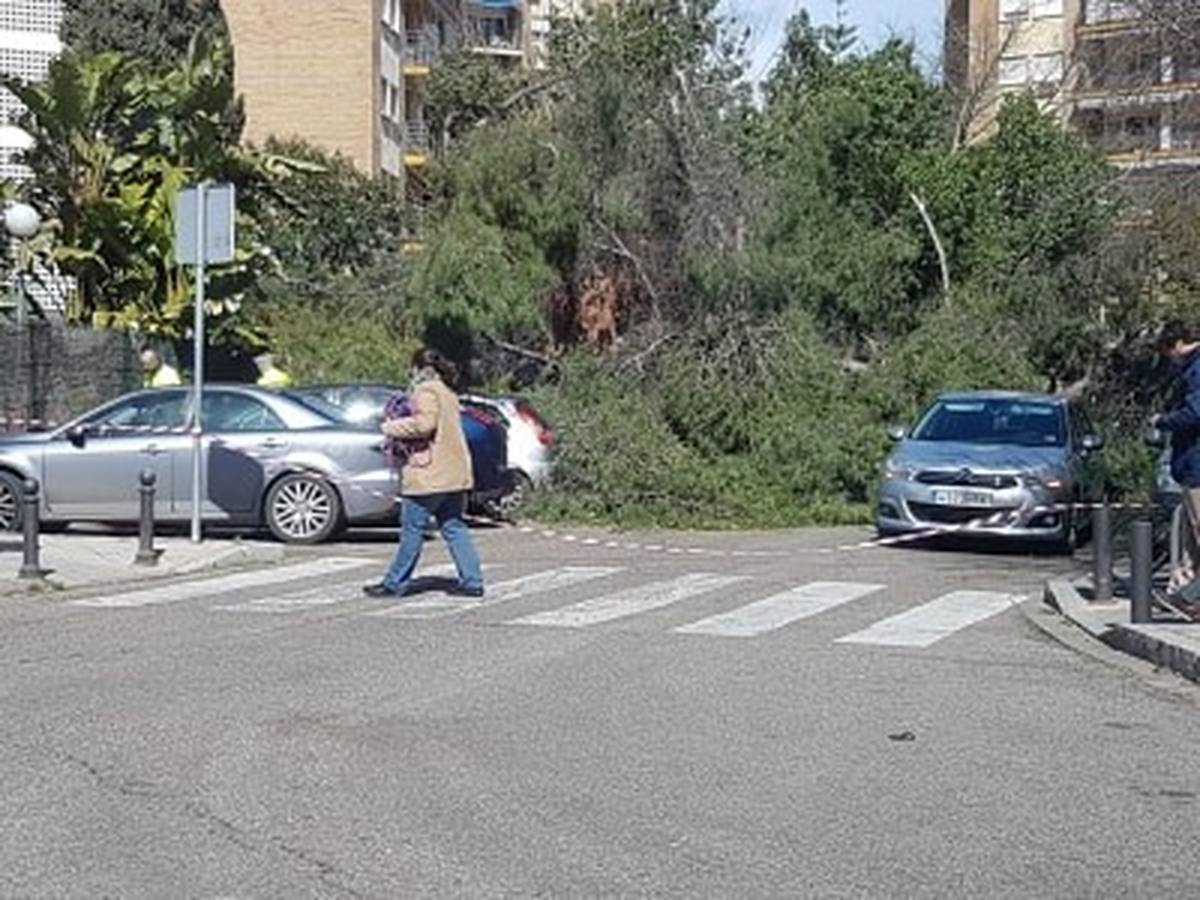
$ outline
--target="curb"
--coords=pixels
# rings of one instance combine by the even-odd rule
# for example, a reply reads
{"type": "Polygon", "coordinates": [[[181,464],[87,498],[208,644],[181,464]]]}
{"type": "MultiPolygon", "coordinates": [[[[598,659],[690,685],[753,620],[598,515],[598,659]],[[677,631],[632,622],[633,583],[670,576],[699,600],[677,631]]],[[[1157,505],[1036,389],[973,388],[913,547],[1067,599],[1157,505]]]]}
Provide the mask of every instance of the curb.
{"type": "Polygon", "coordinates": [[[1043,602],[1068,621],[1111,649],[1139,658],[1194,682],[1200,683],[1200,627],[1193,625],[1141,625],[1125,624],[1129,617],[1127,601],[1098,604],[1085,600],[1070,581],[1052,580],[1046,584],[1043,602]]]}
{"type": "Polygon", "coordinates": [[[244,543],[240,542],[208,559],[182,564],[178,566],[165,568],[162,573],[163,577],[184,576],[200,573],[247,566],[276,564],[284,561],[286,554],[286,547],[282,544],[260,542],[244,543]]]}
{"type": "Polygon", "coordinates": [[[1200,635],[1188,642],[1167,639],[1176,636],[1168,632],[1164,634],[1160,629],[1178,627],[1195,629],[1197,626],[1143,625],[1119,625],[1115,627],[1114,645],[1128,653],[1138,656],[1192,681],[1200,683],[1200,635]]]}
{"type": "Polygon", "coordinates": [[[218,551],[206,558],[173,565],[162,563],[138,576],[122,574],[84,584],[64,584],[56,579],[54,574],[38,579],[23,580],[15,579],[0,579],[0,598],[27,597],[43,594],[122,588],[236,568],[276,565],[285,561],[287,550],[286,545],[263,542],[242,542],[238,540],[234,545],[218,551]]]}

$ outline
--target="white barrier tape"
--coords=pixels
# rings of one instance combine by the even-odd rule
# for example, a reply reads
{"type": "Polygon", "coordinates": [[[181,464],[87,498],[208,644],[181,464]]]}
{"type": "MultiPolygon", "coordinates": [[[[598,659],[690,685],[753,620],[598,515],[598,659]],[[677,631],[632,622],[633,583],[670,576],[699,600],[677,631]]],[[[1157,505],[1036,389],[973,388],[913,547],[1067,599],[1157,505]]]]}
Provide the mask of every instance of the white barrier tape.
{"type": "Polygon", "coordinates": [[[0,418],[0,428],[8,429],[11,428],[41,428],[48,429],[58,427],[59,423],[53,421],[40,419],[6,418],[0,418]]]}
{"type": "MultiPolygon", "coordinates": [[[[1100,509],[1105,506],[1114,511],[1165,508],[1167,504],[1110,502],[1106,503],[1066,503],[1007,509],[960,524],[932,524],[922,529],[904,534],[830,548],[814,548],[808,552],[819,555],[858,550],[899,546],[935,537],[969,533],[1027,523],[1031,518],[1053,512],[1100,509]]],[[[719,557],[763,557],[794,556],[795,551],[728,551],[697,547],[671,547],[658,544],[641,544],[634,542],[602,541],[594,538],[580,539],[570,534],[561,535],[552,530],[543,530],[539,534],[548,539],[558,539],[565,543],[666,554],[719,557]]],[[[157,426],[108,426],[103,433],[114,434],[192,434],[189,427],[157,426]]],[[[383,492],[345,481],[342,486],[394,504],[403,502],[398,491],[383,492]]],[[[268,456],[246,448],[220,443],[221,447],[261,463],[268,456]]],[[[285,468],[292,471],[308,471],[326,478],[330,474],[317,467],[301,463],[287,462],[285,468]]],[[[520,532],[527,534],[539,533],[534,527],[521,527],[520,532]]],[[[0,423],[23,421],[0,419],[0,423]]]]}

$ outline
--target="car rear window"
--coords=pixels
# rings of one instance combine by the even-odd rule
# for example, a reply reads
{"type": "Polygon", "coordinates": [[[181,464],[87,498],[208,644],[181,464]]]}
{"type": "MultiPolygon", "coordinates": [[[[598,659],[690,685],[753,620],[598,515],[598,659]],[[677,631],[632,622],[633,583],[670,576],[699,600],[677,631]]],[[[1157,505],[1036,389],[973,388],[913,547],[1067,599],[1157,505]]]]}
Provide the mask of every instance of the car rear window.
{"type": "Polygon", "coordinates": [[[284,391],[285,395],[290,399],[309,410],[330,420],[334,423],[346,425],[351,424],[344,411],[334,404],[317,395],[296,391],[284,391]]]}
{"type": "Polygon", "coordinates": [[[913,434],[913,439],[921,441],[1051,447],[1064,447],[1066,434],[1065,419],[1061,405],[1032,401],[1001,399],[981,400],[943,400],[935,404],[923,418],[913,434]]]}

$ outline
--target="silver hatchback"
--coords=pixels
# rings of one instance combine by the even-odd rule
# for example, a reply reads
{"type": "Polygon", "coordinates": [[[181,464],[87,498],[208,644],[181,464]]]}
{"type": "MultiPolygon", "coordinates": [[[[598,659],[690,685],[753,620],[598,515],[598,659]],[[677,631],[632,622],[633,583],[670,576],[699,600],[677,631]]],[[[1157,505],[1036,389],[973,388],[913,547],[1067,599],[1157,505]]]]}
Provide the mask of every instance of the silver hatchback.
{"type": "Polygon", "coordinates": [[[966,531],[976,534],[1054,542],[1065,550],[1073,549],[1087,520],[1072,509],[1072,505],[1098,496],[1103,484],[1100,437],[1094,434],[1084,414],[1060,396],[1007,392],[962,392],[941,395],[908,433],[898,428],[889,433],[898,444],[885,463],[876,511],[876,525],[882,535],[919,531],[966,531]]]}
{"type": "MultiPolygon", "coordinates": [[[[204,390],[202,457],[205,489],[201,515],[205,522],[267,527],[277,539],[294,543],[316,543],[329,539],[345,525],[389,521],[394,514],[398,478],[384,457],[380,433],[350,428],[300,396],[243,385],[212,385],[204,390]]],[[[49,433],[0,437],[0,532],[19,526],[21,481],[33,477],[41,485],[40,516],[50,526],[79,521],[132,522],[138,518],[139,475],[148,469],[156,475],[155,514],[157,521],[188,521],[192,511],[192,394],[188,388],[156,388],[122,396],[49,433]]]]}

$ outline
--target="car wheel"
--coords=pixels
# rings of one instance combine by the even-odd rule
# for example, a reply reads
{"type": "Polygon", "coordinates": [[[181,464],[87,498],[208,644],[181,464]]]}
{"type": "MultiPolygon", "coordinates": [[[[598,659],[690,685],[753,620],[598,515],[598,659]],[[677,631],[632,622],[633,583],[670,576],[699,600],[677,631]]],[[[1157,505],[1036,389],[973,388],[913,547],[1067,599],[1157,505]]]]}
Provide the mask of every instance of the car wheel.
{"type": "Polygon", "coordinates": [[[17,477],[7,472],[0,472],[0,532],[11,532],[20,530],[22,523],[22,481],[17,477]]]}
{"type": "Polygon", "coordinates": [[[526,503],[534,488],[531,480],[525,473],[512,469],[509,490],[494,503],[499,518],[506,521],[513,519],[518,512],[526,503]]]}
{"type": "Polygon", "coordinates": [[[284,476],[274,483],[268,492],[265,505],[265,521],[272,534],[281,542],[298,544],[317,544],[329,539],[341,526],[342,506],[336,490],[325,480],[312,474],[298,473],[284,476]]]}

